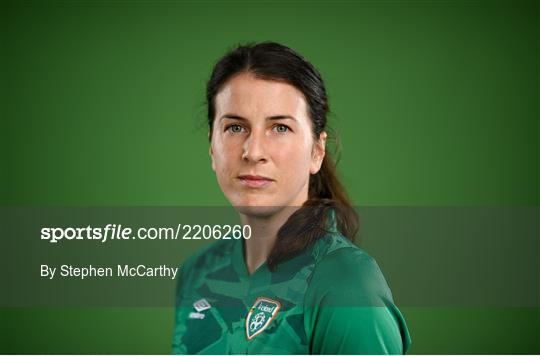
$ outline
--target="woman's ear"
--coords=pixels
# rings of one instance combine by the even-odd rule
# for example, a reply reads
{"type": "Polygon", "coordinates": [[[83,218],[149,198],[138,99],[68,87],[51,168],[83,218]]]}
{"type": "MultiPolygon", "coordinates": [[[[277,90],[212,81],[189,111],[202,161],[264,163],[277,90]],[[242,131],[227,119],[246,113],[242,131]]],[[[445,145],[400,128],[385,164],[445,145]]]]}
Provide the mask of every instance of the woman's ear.
{"type": "Polygon", "coordinates": [[[314,144],[313,149],[312,160],[310,170],[310,174],[316,174],[320,170],[325,154],[327,134],[325,131],[322,131],[319,136],[319,138],[314,144]]]}
{"type": "Polygon", "coordinates": [[[215,167],[213,153],[212,145],[210,143],[209,150],[209,154],[211,158],[211,166],[213,171],[215,172],[215,167]]]}
{"type": "Polygon", "coordinates": [[[210,143],[209,150],[209,154],[211,158],[211,166],[213,171],[215,172],[215,166],[214,162],[213,151],[211,137],[211,131],[210,133],[209,131],[208,136],[210,143]]]}

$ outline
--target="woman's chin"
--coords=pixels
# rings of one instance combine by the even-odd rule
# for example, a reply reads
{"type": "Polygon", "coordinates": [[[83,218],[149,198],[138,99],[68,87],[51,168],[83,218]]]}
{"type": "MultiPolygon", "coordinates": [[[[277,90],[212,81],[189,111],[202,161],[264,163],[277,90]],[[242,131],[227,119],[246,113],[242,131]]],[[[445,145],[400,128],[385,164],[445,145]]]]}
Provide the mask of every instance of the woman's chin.
{"type": "Polygon", "coordinates": [[[244,201],[237,204],[233,204],[236,211],[240,213],[248,216],[261,217],[268,217],[273,215],[282,209],[282,207],[273,205],[271,203],[263,201],[258,202],[248,201],[244,201]]]}

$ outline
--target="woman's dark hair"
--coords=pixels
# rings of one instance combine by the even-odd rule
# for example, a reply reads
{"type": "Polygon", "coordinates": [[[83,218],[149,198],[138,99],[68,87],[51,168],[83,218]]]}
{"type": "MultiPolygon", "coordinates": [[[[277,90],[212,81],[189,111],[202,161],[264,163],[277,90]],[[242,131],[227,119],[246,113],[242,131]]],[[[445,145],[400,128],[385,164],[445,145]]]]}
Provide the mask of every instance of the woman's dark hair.
{"type": "MultiPolygon", "coordinates": [[[[211,137],[215,115],[215,97],[227,81],[234,75],[245,72],[252,74],[258,78],[285,82],[295,87],[304,94],[309,108],[309,116],[312,122],[314,140],[319,139],[319,134],[327,129],[327,118],[329,108],[326,91],[321,75],[315,67],[299,54],[290,48],[275,42],[254,43],[241,45],[225,54],[215,65],[207,85],[206,97],[208,112],[207,117],[211,137]]],[[[336,226],[340,233],[353,241],[359,227],[359,218],[338,178],[334,161],[327,152],[318,173],[310,176],[308,198],[301,208],[291,215],[278,232],[277,239],[267,261],[268,268],[274,271],[279,263],[289,259],[312,244],[318,239],[328,233],[330,211],[334,210],[336,226]]]]}

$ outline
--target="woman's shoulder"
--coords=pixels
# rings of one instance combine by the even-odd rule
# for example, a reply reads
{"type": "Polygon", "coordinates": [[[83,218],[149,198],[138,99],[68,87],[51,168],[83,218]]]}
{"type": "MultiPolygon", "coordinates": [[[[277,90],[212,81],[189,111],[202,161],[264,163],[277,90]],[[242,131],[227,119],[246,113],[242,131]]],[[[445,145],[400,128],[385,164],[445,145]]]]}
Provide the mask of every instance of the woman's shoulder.
{"type": "MultiPolygon", "coordinates": [[[[404,317],[395,305],[388,285],[375,259],[363,249],[345,240],[340,243],[329,241],[330,248],[321,256],[313,271],[304,302],[304,327],[308,335],[312,335],[313,353],[322,354],[330,353],[357,354],[403,354],[410,348],[411,340],[404,317]]],[[[337,241],[346,239],[342,236],[333,236],[337,241]]]]}
{"type": "Polygon", "coordinates": [[[183,264],[183,269],[185,274],[191,273],[196,271],[200,272],[210,267],[214,268],[225,264],[229,264],[231,260],[231,256],[234,244],[239,242],[235,240],[217,240],[197,250],[186,258],[183,264]]]}
{"type": "Polygon", "coordinates": [[[367,264],[372,265],[377,264],[375,260],[369,253],[338,232],[334,232],[319,239],[315,244],[313,251],[314,256],[318,269],[322,269],[336,267],[347,270],[357,270],[360,264],[366,265],[367,264]]]}
{"type": "Polygon", "coordinates": [[[342,302],[342,298],[348,299],[349,297],[356,301],[368,299],[370,303],[383,300],[392,301],[392,296],[385,278],[376,260],[367,252],[340,234],[332,234],[322,238],[321,243],[314,249],[316,264],[310,279],[308,296],[321,300],[325,298],[328,302],[333,296],[342,302]]]}

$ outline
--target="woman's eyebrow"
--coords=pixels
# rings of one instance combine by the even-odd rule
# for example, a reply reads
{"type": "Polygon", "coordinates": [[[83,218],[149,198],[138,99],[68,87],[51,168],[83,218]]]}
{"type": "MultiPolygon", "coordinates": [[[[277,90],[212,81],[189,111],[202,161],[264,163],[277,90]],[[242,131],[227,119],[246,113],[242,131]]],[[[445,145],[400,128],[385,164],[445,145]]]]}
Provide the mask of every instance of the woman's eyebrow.
{"type": "Polygon", "coordinates": [[[225,119],[234,119],[243,121],[247,121],[247,119],[238,115],[232,114],[225,114],[220,117],[220,120],[225,119]]]}
{"type": "Polygon", "coordinates": [[[286,119],[290,119],[296,121],[296,118],[292,117],[294,116],[286,115],[275,115],[273,116],[267,117],[266,120],[275,120],[286,119]]]}
{"type": "MultiPolygon", "coordinates": [[[[275,120],[288,119],[292,120],[297,121],[296,118],[290,115],[274,115],[266,118],[266,120],[275,120]]],[[[234,114],[225,114],[220,117],[220,120],[225,119],[233,119],[243,121],[247,121],[249,120],[241,116],[234,114]]]]}

